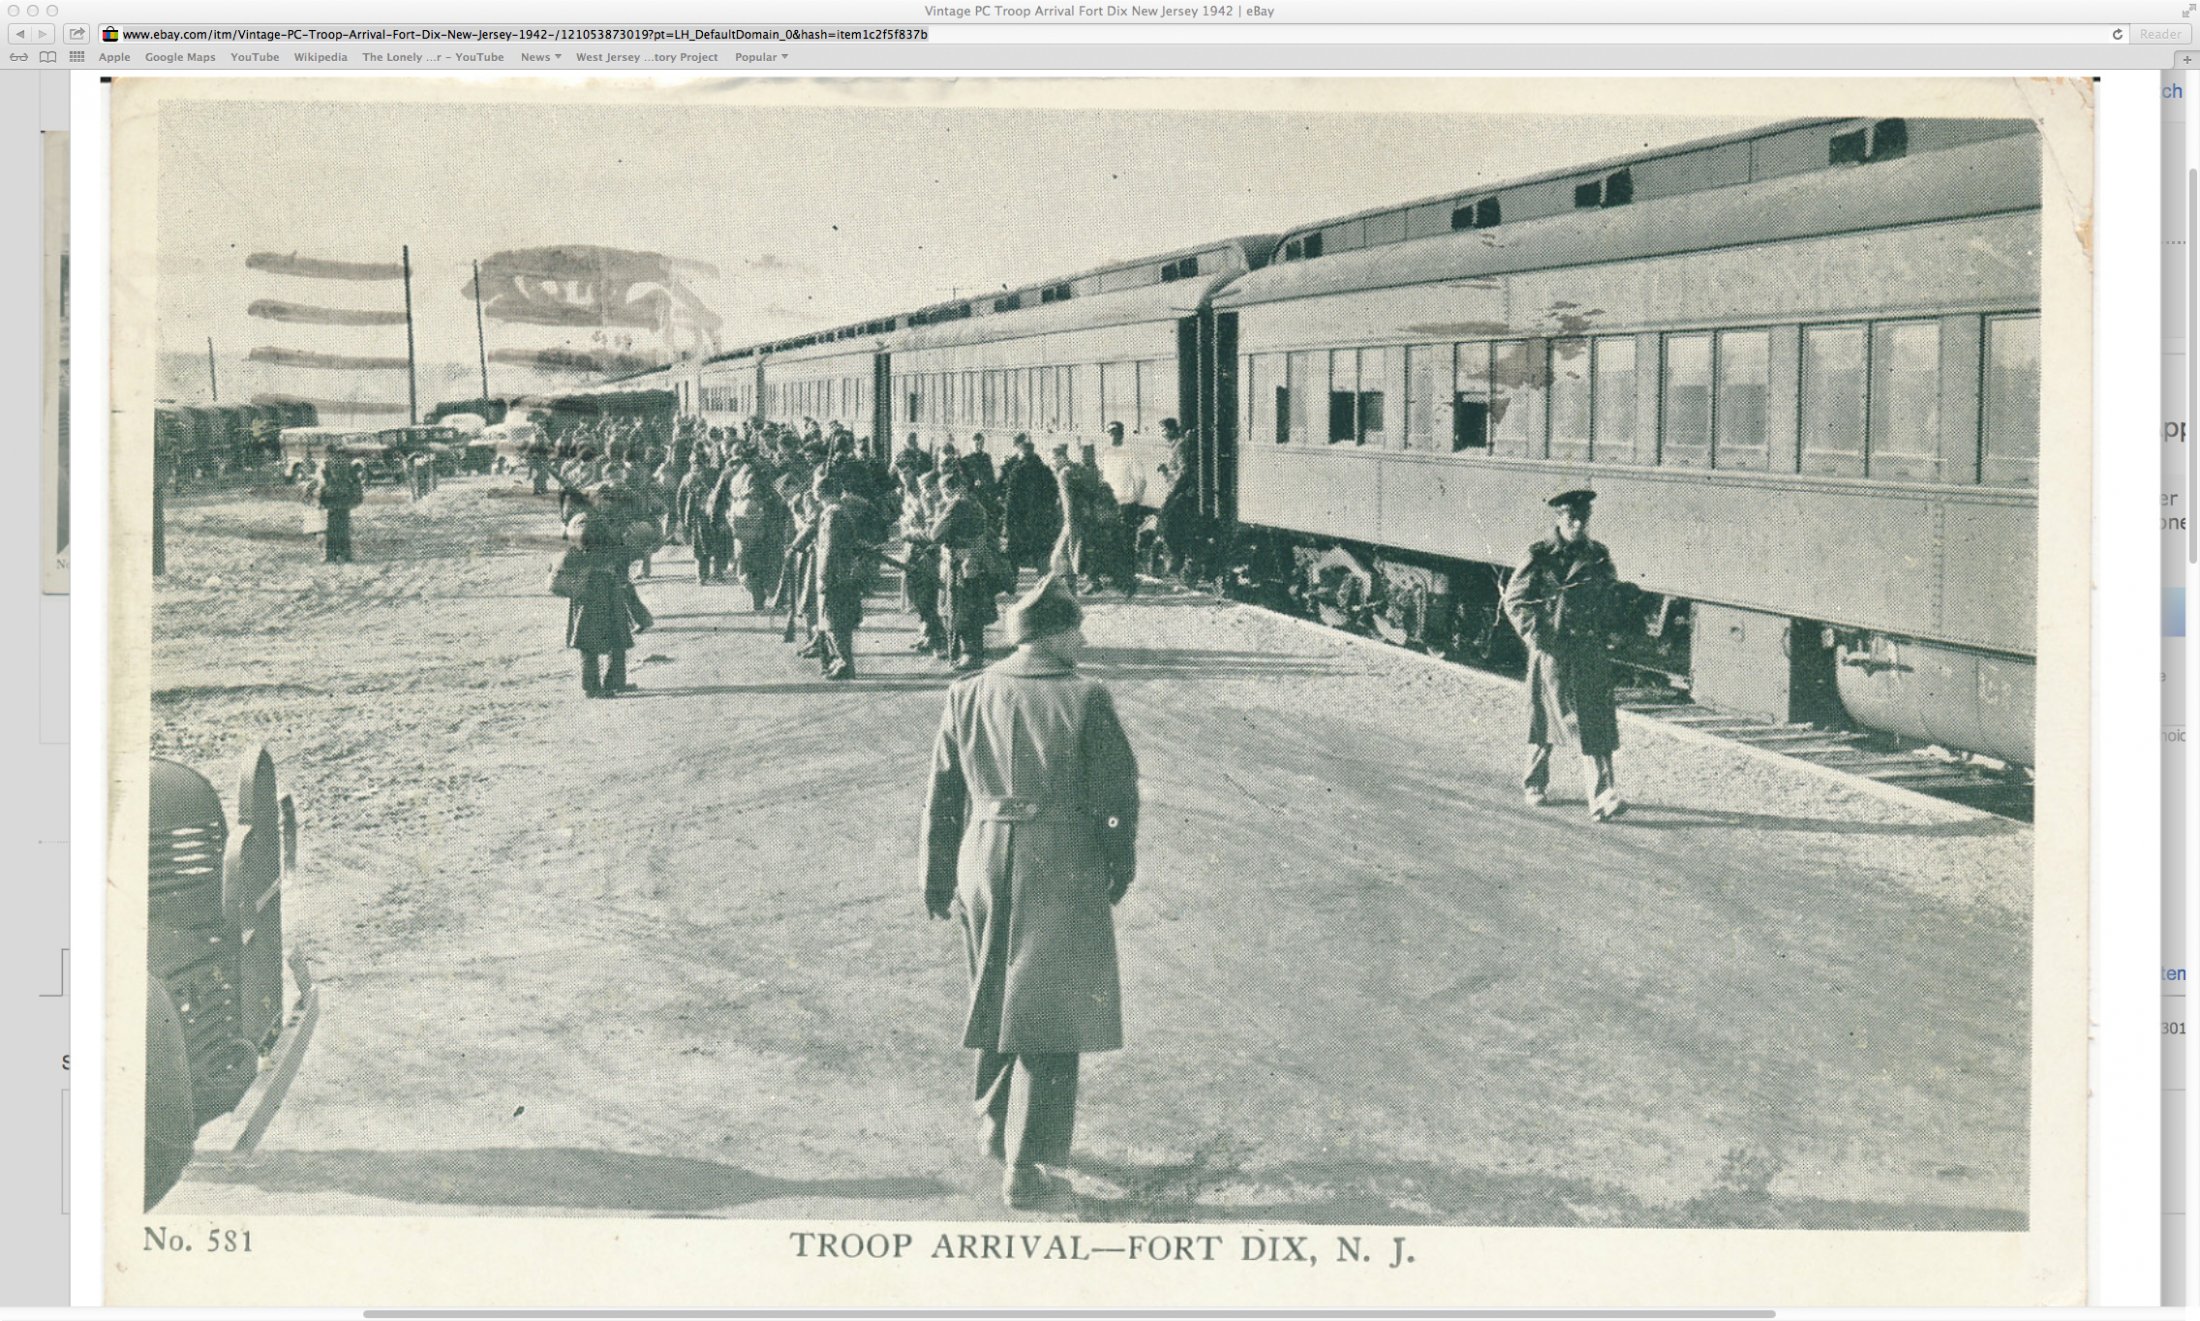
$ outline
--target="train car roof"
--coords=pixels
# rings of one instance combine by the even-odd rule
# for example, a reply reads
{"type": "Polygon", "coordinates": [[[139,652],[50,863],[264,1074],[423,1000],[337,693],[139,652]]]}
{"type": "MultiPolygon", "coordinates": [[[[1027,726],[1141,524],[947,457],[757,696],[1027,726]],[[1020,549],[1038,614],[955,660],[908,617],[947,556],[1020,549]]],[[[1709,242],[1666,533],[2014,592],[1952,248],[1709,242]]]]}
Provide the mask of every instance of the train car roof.
{"type": "Polygon", "coordinates": [[[1354,212],[1291,229],[1280,240],[1272,264],[1331,258],[1342,252],[1473,231],[1553,215],[1615,208],[1574,198],[1554,203],[1553,198],[1619,173],[1628,173],[1634,201],[1761,182],[1770,177],[1844,169],[1828,159],[1828,140],[1881,124],[1902,125],[1907,153],[1920,154],[1986,138],[2033,133],[2032,122],[2020,119],[1882,119],[1850,117],[1787,120],[1490,183],[1354,212]],[[1299,254],[1298,247],[1316,238],[1350,231],[1357,224],[1365,227],[1351,247],[1299,254]],[[1484,225],[1459,220],[1475,203],[1513,202],[1498,209],[1514,213],[1484,225]],[[1759,162],[1752,153],[1777,146],[1790,147],[1782,159],[1759,162]],[[1702,167],[1715,160],[1727,161],[1725,172],[1702,167]],[[1386,236],[1372,237],[1379,221],[1386,236]]]}
{"type": "Polygon", "coordinates": [[[1461,230],[1323,255],[1317,259],[1274,262],[1217,294],[1216,308],[1241,307],[1305,297],[1618,261],[2007,212],[2039,208],[2040,158],[2035,138],[2013,135],[1968,144],[1969,152],[1953,170],[1944,152],[1927,152],[1849,170],[1800,172],[1729,187],[1674,194],[1620,207],[1564,212],[1490,228],[1461,230]]]}
{"type": "MultiPolygon", "coordinates": [[[[1068,327],[1021,320],[1025,313],[1057,312],[1066,304],[1141,290],[1168,289],[1171,300],[1188,287],[1200,287],[1202,297],[1220,282],[1203,270],[1179,279],[1164,279],[1165,267],[1220,249],[1235,252],[1243,265],[1224,274],[1231,276],[1262,266],[1277,244],[1274,233],[1222,237],[1133,259],[1113,261],[1075,273],[950,302],[936,303],[908,312],[778,341],[743,346],[708,358],[705,365],[749,359],[765,353],[777,357],[823,349],[822,357],[837,352],[868,352],[880,347],[911,347],[1003,337],[996,322],[991,333],[934,340],[925,332],[1013,313],[1019,315],[1018,335],[1068,327]],[[1109,277],[1150,269],[1154,277],[1111,289],[1097,287],[1109,277]],[[1065,290],[1065,296],[1048,298],[1049,291],[1065,290]]],[[[1148,318],[1150,311],[1144,308],[1131,315],[1066,319],[1069,325],[1104,325],[1148,318]]],[[[1126,303],[1111,302],[1111,313],[1129,310],[1126,303]]],[[[1046,319],[1050,323],[1064,320],[1059,315],[1046,319]]]]}

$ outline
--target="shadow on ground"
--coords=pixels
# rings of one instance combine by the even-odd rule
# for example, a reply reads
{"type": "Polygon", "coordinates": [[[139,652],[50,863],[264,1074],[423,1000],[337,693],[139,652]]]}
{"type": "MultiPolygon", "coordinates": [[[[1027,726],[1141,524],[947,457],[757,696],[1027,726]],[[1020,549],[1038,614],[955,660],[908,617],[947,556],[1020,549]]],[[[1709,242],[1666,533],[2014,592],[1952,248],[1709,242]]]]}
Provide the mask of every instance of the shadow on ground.
{"type": "Polygon", "coordinates": [[[306,1194],[334,1192],[414,1204],[674,1214],[703,1213],[760,1201],[794,1197],[900,1199],[941,1196],[955,1191],[933,1179],[892,1176],[786,1180],[704,1160],[583,1149],[550,1147],[375,1152],[359,1150],[269,1152],[198,1161],[186,1171],[186,1182],[248,1186],[272,1193],[306,1194]]]}
{"type": "Polygon", "coordinates": [[[2019,1231],[2027,1224],[2023,1212],[1971,1206],[1904,1205],[1781,1197],[1759,1189],[1718,1188],[1667,1206],[1647,1203],[1617,1187],[1545,1174],[1452,1169],[1425,1162],[1371,1161],[1301,1161],[1242,1171],[1197,1153],[1186,1162],[1139,1165],[1080,1157],[1068,1168],[1075,1194],[1058,1208],[1066,1218],[1089,1221],[1202,1222],[1260,1222],[1266,1224],[1430,1224],[1484,1227],[1732,1228],[1979,1231],[2019,1231]]]}

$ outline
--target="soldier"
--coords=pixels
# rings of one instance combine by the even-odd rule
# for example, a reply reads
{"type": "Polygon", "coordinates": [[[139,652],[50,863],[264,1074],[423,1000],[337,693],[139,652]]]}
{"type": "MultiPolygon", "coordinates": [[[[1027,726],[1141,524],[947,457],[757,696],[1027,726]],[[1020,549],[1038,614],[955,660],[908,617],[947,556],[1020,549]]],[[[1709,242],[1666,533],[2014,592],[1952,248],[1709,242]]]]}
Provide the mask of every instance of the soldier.
{"type": "Polygon", "coordinates": [[[753,610],[760,613],[766,609],[780,569],[790,521],[786,503],[772,481],[770,469],[759,456],[742,460],[732,472],[737,480],[730,484],[729,522],[735,528],[734,564],[737,574],[750,592],[753,610]],[[745,510],[736,524],[732,522],[736,505],[745,510]]]}
{"type": "Polygon", "coordinates": [[[906,568],[902,577],[909,606],[920,622],[920,636],[911,646],[912,651],[947,653],[946,629],[940,614],[941,584],[938,549],[925,535],[937,510],[943,505],[938,471],[924,473],[904,508],[903,517],[906,568]]]}
{"type": "Polygon", "coordinates": [[[681,528],[693,550],[698,584],[709,583],[714,577],[723,582],[726,556],[723,538],[719,530],[720,516],[715,507],[720,474],[705,461],[691,469],[681,483],[676,500],[681,528]]]}
{"type": "Polygon", "coordinates": [[[1530,752],[1522,783],[1526,803],[1542,807],[1548,800],[1549,760],[1554,729],[1563,729],[1582,752],[1591,820],[1605,821],[1625,810],[1617,791],[1612,759],[1618,740],[1612,672],[1605,648],[1619,579],[1607,548],[1587,536],[1594,492],[1584,489],[1561,492],[1546,503],[1556,511],[1553,534],[1534,542],[1506,585],[1502,608],[1529,650],[1530,752]]]}
{"type": "Polygon", "coordinates": [[[324,460],[314,493],[315,502],[327,513],[324,558],[327,563],[348,563],[353,561],[351,514],[363,501],[364,495],[360,469],[342,456],[332,452],[324,460]]]}
{"type": "Polygon", "coordinates": [[[928,914],[961,922],[972,987],[962,1043],[978,1052],[974,1096],[984,1151],[1006,1163],[1002,1196],[1010,1207],[1029,1207],[1062,1190],[1044,1167],[1066,1163],[1073,1136],[1080,1054],[1121,1048],[1120,974],[1111,912],[1133,882],[1139,799],[1137,765],[1106,688],[1075,673],[1083,645],[1080,608],[1060,580],[1049,576],[1015,606],[1008,626],[1019,651],[995,668],[952,685],[935,745],[920,856],[928,914]]]}
{"type": "Polygon", "coordinates": [[[927,530],[925,539],[940,548],[941,566],[948,598],[949,660],[955,669],[966,671],[981,668],[985,662],[984,628],[996,617],[996,589],[984,551],[991,550],[993,528],[980,504],[969,494],[959,469],[943,471],[940,482],[944,505],[927,530]]]}
{"type": "MultiPolygon", "coordinates": [[[[1053,451],[1053,466],[1062,524],[1050,559],[1051,572],[1067,576],[1072,591],[1096,592],[1100,586],[1094,522],[1103,515],[1100,507],[1102,485],[1097,468],[1091,464],[1091,447],[1085,447],[1085,464],[1071,463],[1066,444],[1057,444],[1053,451]]],[[[1109,499],[1105,517],[1115,517],[1113,498],[1109,499]]]]}
{"type": "Polygon", "coordinates": [[[1201,566],[1197,552],[1207,530],[1199,509],[1195,472],[1197,456],[1193,440],[1185,434],[1175,418],[1164,418],[1161,424],[1171,457],[1164,464],[1168,485],[1159,507],[1158,526],[1167,557],[1168,572],[1181,575],[1189,569],[1196,575],[1201,566]]]}
{"type": "Polygon", "coordinates": [[[636,687],[626,679],[626,658],[634,637],[627,596],[629,589],[624,569],[625,555],[615,524],[581,510],[568,525],[569,545],[553,579],[552,590],[568,599],[566,645],[583,653],[582,682],[585,697],[608,698],[636,687]],[[608,673],[598,672],[608,656],[608,673]]]}
{"type": "Polygon", "coordinates": [[[837,681],[855,677],[853,636],[863,617],[863,600],[873,548],[865,531],[861,500],[843,491],[838,481],[829,475],[822,478],[819,494],[823,504],[816,526],[815,562],[817,579],[816,590],[824,648],[820,663],[825,678],[837,681]]]}
{"type": "MultiPolygon", "coordinates": [[[[785,553],[793,568],[790,580],[795,595],[795,608],[802,618],[807,635],[797,655],[819,661],[822,668],[829,669],[834,658],[829,642],[819,625],[820,602],[817,589],[824,579],[819,567],[819,551],[826,511],[834,498],[827,491],[834,485],[830,472],[821,466],[813,471],[809,488],[795,507],[796,529],[785,553]]],[[[788,627],[792,629],[792,615],[788,627]]]]}
{"type": "Polygon", "coordinates": [[[1028,435],[1020,433],[1015,437],[1012,456],[1001,466],[1000,485],[1007,556],[1018,569],[1027,564],[1041,568],[1060,531],[1058,493],[1054,475],[1035,452],[1028,435]]]}
{"type": "Polygon", "coordinates": [[[912,485],[924,475],[933,470],[933,458],[920,447],[917,432],[911,432],[907,435],[904,448],[895,455],[894,470],[899,480],[904,487],[912,485]]]}
{"type": "Polygon", "coordinates": [[[972,434],[970,451],[960,457],[959,463],[969,489],[974,496],[990,504],[996,475],[992,459],[986,451],[983,432],[972,434]]]}

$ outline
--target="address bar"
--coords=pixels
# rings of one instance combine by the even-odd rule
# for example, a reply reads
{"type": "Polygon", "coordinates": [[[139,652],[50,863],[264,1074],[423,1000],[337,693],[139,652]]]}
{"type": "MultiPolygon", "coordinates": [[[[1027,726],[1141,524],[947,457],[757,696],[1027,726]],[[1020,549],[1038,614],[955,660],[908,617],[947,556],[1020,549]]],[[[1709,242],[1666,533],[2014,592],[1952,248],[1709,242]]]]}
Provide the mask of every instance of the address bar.
{"type": "Polygon", "coordinates": [[[1027,43],[1039,32],[1074,26],[1114,42],[1179,40],[1192,31],[1245,42],[1283,44],[1400,44],[1551,45],[1591,43],[1601,45],[2118,45],[2131,44],[2132,26],[2103,24],[1913,25],[1815,24],[1677,25],[1356,24],[1277,23],[1256,18],[1139,22],[1138,10],[1158,11],[1162,6],[1121,3],[1079,7],[1124,10],[1122,16],[1030,18],[1031,6],[1012,4],[972,5],[970,18],[946,20],[932,15],[923,20],[933,43],[990,44],[1027,43]]]}

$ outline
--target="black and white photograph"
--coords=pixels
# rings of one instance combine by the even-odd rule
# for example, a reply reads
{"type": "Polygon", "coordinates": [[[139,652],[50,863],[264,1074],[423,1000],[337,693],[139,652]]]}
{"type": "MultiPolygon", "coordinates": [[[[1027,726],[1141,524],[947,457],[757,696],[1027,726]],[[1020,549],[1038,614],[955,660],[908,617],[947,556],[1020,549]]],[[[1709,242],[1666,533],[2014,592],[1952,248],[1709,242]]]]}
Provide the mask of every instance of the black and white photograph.
{"type": "Polygon", "coordinates": [[[112,288],[109,1140],[109,1287],[129,1304],[584,1302],[606,1281],[663,1304],[1467,1305],[1532,1300],[1582,1244],[1641,1300],[2030,1302],[2084,1297],[2087,741],[2089,543],[2091,104],[2085,83],[1984,79],[290,80],[116,80],[112,288]],[[161,1226],[255,1231],[218,1267],[147,1245],[161,1226]]]}

